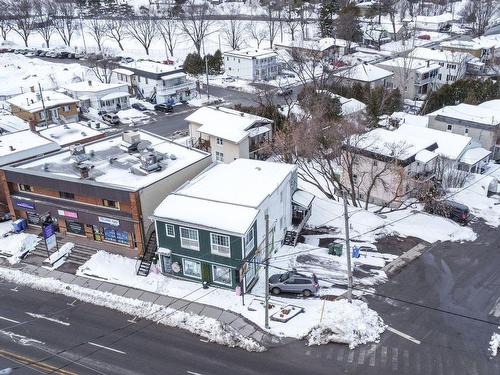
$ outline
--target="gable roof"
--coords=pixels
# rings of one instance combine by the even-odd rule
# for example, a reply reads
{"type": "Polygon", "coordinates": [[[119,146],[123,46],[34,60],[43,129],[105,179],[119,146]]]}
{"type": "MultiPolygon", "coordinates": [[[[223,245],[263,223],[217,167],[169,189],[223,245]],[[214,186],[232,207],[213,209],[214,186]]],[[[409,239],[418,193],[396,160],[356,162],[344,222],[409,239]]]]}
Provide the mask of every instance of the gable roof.
{"type": "Polygon", "coordinates": [[[364,82],[372,82],[380,80],[389,77],[393,76],[394,73],[381,68],[371,64],[358,64],[353,67],[334,74],[334,76],[342,78],[364,82]]]}
{"type": "Polygon", "coordinates": [[[497,126],[500,124],[500,109],[492,109],[485,106],[479,106],[462,103],[455,106],[447,106],[428,114],[428,116],[442,116],[460,120],[468,121],[484,125],[497,126]]]}
{"type": "Polygon", "coordinates": [[[47,108],[52,108],[58,106],[76,103],[79,101],[61,93],[54,91],[43,91],[41,96],[37,93],[31,91],[26,93],[13,97],[7,100],[8,103],[31,113],[36,112],[42,111],[44,106],[47,108]],[[43,104],[42,101],[42,96],[43,98],[43,104]]]}

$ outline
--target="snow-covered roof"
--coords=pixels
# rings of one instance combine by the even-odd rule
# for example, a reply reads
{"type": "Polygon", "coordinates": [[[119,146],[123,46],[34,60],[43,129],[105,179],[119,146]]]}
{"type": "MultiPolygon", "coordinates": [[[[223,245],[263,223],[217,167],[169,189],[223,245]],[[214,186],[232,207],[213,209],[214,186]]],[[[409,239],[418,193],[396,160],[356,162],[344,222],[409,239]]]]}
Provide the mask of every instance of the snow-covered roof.
{"type": "Polygon", "coordinates": [[[334,76],[363,82],[372,82],[380,80],[392,76],[394,72],[391,72],[371,64],[359,64],[351,68],[334,74],[334,76]]]}
{"type": "Polygon", "coordinates": [[[314,195],[306,191],[300,190],[296,190],[293,195],[292,197],[292,201],[302,207],[307,208],[311,205],[313,200],[315,197],[314,195]]]}
{"type": "Polygon", "coordinates": [[[13,97],[7,100],[8,103],[29,112],[38,112],[43,110],[43,105],[47,108],[52,108],[58,106],[70,104],[79,102],[77,100],[72,98],[64,94],[54,91],[43,91],[41,96],[37,93],[31,91],[26,93],[13,97]],[[43,98],[43,104],[42,101],[42,96],[43,98]]]}
{"type": "Polygon", "coordinates": [[[471,143],[471,137],[429,128],[417,127],[405,124],[403,124],[396,130],[393,132],[412,138],[435,142],[437,143],[438,148],[434,150],[435,153],[452,160],[457,160],[471,143]]]}
{"type": "Polygon", "coordinates": [[[125,87],[128,91],[127,84],[123,83],[103,83],[99,81],[83,81],[81,82],[73,83],[64,85],[63,87],[65,90],[79,92],[96,92],[125,87]]]}
{"type": "Polygon", "coordinates": [[[333,47],[347,47],[350,43],[351,48],[357,47],[359,45],[353,42],[349,42],[343,39],[333,38],[323,38],[315,40],[297,40],[291,41],[291,40],[278,43],[274,43],[276,48],[296,48],[312,50],[321,52],[333,47]]]}
{"type": "Polygon", "coordinates": [[[194,123],[203,125],[196,131],[214,136],[219,137],[232,142],[238,143],[249,135],[249,129],[254,125],[258,123],[263,124],[268,124],[273,122],[263,117],[258,116],[222,107],[202,107],[187,117],[185,120],[190,123],[194,123]]]}
{"type": "Polygon", "coordinates": [[[484,49],[490,49],[495,47],[497,43],[493,40],[486,38],[477,38],[470,40],[454,40],[441,42],[440,45],[441,47],[450,48],[469,49],[473,50],[484,49]]]}
{"type": "Polygon", "coordinates": [[[500,99],[492,99],[494,100],[487,101],[482,103],[477,106],[479,107],[497,111],[500,111],[500,99]]]}
{"type": "Polygon", "coordinates": [[[265,126],[257,126],[259,127],[250,128],[248,132],[250,137],[254,137],[258,135],[264,134],[271,131],[271,130],[269,127],[265,126]]]}
{"type": "Polygon", "coordinates": [[[346,98],[342,96],[336,94],[332,94],[332,96],[337,98],[340,102],[342,111],[342,115],[346,116],[352,114],[362,111],[366,108],[366,104],[356,99],[352,98],[346,98]]]}
{"type": "Polygon", "coordinates": [[[115,93],[110,93],[100,98],[100,100],[106,101],[104,100],[111,100],[123,97],[127,97],[131,95],[127,92],[113,92],[115,93]]]}
{"type": "Polygon", "coordinates": [[[60,149],[59,145],[40,135],[29,130],[15,132],[0,136],[0,165],[5,165],[55,151],[60,149]]]}
{"type": "Polygon", "coordinates": [[[427,116],[423,116],[411,114],[404,112],[395,112],[389,117],[396,120],[398,120],[400,125],[404,124],[409,125],[416,127],[420,127],[427,128],[428,126],[429,119],[427,116]]]}
{"type": "Polygon", "coordinates": [[[221,231],[239,234],[245,234],[249,229],[253,223],[259,211],[254,208],[219,202],[215,202],[201,198],[179,195],[174,193],[167,196],[154,211],[154,216],[161,219],[187,223],[210,228],[216,228],[221,231]]]}
{"type": "Polygon", "coordinates": [[[428,116],[443,116],[477,123],[487,125],[496,126],[500,124],[500,107],[498,110],[469,104],[462,103],[455,106],[447,106],[428,114],[428,116]]]}
{"type": "Polygon", "coordinates": [[[90,140],[94,140],[95,138],[100,136],[104,136],[104,133],[80,123],[75,122],[63,125],[59,125],[50,127],[46,129],[39,131],[41,135],[57,143],[62,147],[72,144],[79,143],[84,143],[90,140]]]}
{"type": "Polygon", "coordinates": [[[412,134],[407,134],[402,132],[385,130],[387,129],[378,128],[359,136],[353,136],[353,142],[351,142],[357,149],[364,150],[386,157],[393,157],[403,161],[415,155],[422,150],[433,146],[436,142],[430,139],[426,139],[422,137],[416,137],[412,134]]]}
{"type": "Polygon", "coordinates": [[[121,74],[125,75],[130,76],[134,74],[134,72],[128,69],[122,68],[117,68],[112,71],[119,74],[121,74]]]}
{"type": "Polygon", "coordinates": [[[472,55],[468,53],[448,51],[446,50],[440,50],[422,47],[418,47],[411,51],[408,56],[415,59],[435,61],[443,62],[456,63],[460,64],[461,63],[473,59],[472,55]]]}
{"type": "Polygon", "coordinates": [[[162,80],[168,80],[178,78],[182,78],[186,77],[186,73],[182,72],[178,72],[176,73],[175,73],[164,76],[161,77],[162,80]]]}
{"type": "Polygon", "coordinates": [[[277,55],[275,51],[271,50],[260,49],[250,48],[245,48],[243,49],[233,50],[224,52],[224,56],[228,55],[243,58],[263,58],[275,56],[277,55]]]}
{"type": "Polygon", "coordinates": [[[451,22],[453,19],[453,15],[450,13],[443,13],[443,14],[432,16],[426,16],[420,15],[416,16],[416,22],[419,23],[440,23],[451,22]]]}
{"type": "Polygon", "coordinates": [[[430,71],[435,70],[440,68],[440,65],[436,63],[428,63],[424,61],[418,59],[398,57],[397,58],[386,60],[377,64],[385,67],[389,67],[393,68],[414,70],[420,73],[424,73],[430,71]]]}
{"type": "MultiPolygon", "coordinates": [[[[144,71],[145,72],[158,74],[172,72],[180,69],[173,65],[169,65],[151,61],[143,60],[139,60],[130,63],[126,63],[120,64],[121,69],[123,69],[129,72],[133,71],[130,69],[136,69],[140,71],[144,71]]],[[[126,73],[122,72],[122,74],[126,74],[130,75],[130,73],[126,73]]],[[[116,68],[114,71],[116,72],[116,68]]]]}
{"type": "Polygon", "coordinates": [[[438,157],[438,156],[439,155],[434,152],[425,149],[420,151],[415,155],[415,160],[417,161],[425,164],[438,157]]]}
{"type": "Polygon", "coordinates": [[[143,144],[153,148],[155,152],[165,155],[160,171],[147,173],[141,168],[140,153],[130,153],[121,147],[122,141],[122,135],[116,135],[85,144],[85,151],[88,156],[87,164],[94,166],[90,170],[88,179],[82,180],[80,172],[75,166],[68,147],[57,153],[15,166],[20,169],[35,171],[39,174],[61,178],[77,180],[94,184],[101,184],[105,186],[114,186],[133,191],[140,189],[165,178],[201,160],[210,158],[210,154],[198,150],[185,147],[164,138],[139,129],[138,133],[143,144]]]}
{"type": "Polygon", "coordinates": [[[478,148],[472,148],[465,151],[460,160],[461,162],[466,164],[469,165],[473,165],[492,154],[492,152],[481,147],[476,147],[478,148]]]}
{"type": "Polygon", "coordinates": [[[29,125],[27,122],[5,110],[0,110],[0,128],[7,132],[12,133],[20,131],[29,129],[29,125]]]}
{"type": "Polygon", "coordinates": [[[237,159],[228,164],[218,164],[200,175],[189,183],[177,191],[177,194],[200,198],[214,201],[256,208],[273,192],[282,184],[286,177],[296,170],[296,166],[282,163],[244,159],[237,159]]]}

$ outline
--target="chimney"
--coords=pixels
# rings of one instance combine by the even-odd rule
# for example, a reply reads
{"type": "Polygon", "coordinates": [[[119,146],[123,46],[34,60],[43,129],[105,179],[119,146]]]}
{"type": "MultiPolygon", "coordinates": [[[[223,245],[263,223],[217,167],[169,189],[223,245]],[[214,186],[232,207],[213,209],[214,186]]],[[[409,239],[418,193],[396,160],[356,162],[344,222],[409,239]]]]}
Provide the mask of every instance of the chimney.
{"type": "Polygon", "coordinates": [[[80,176],[82,179],[86,179],[89,178],[89,171],[91,169],[87,166],[82,166],[84,165],[80,166],[79,165],[80,176]]]}
{"type": "Polygon", "coordinates": [[[11,144],[9,147],[10,151],[15,151],[15,149],[11,144]]]}
{"type": "Polygon", "coordinates": [[[92,81],[90,80],[88,80],[88,86],[92,86],[92,81]]]}
{"type": "Polygon", "coordinates": [[[242,112],[240,112],[240,116],[243,117],[244,115],[244,113],[242,112]]]}
{"type": "Polygon", "coordinates": [[[431,66],[430,65],[430,61],[428,59],[427,63],[427,67],[431,66]]]}

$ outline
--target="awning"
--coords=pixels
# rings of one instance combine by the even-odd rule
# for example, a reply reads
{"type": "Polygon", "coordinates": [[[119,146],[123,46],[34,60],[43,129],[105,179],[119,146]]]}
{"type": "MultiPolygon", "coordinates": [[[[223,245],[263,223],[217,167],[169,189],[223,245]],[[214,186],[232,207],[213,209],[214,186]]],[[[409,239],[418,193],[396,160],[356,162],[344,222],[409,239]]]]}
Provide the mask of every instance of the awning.
{"type": "Polygon", "coordinates": [[[293,195],[292,198],[292,202],[302,207],[307,209],[311,206],[312,202],[315,197],[314,195],[308,192],[301,190],[296,190],[293,195]]]}
{"type": "Polygon", "coordinates": [[[483,148],[479,147],[477,148],[469,149],[465,151],[460,161],[465,164],[472,166],[491,155],[493,153],[492,152],[483,148]]]}
{"type": "Polygon", "coordinates": [[[425,164],[429,162],[438,156],[437,154],[431,151],[425,149],[420,151],[415,155],[415,160],[417,161],[425,164]]]}
{"type": "Polygon", "coordinates": [[[250,137],[254,137],[258,135],[264,134],[270,131],[271,131],[271,129],[265,126],[261,126],[253,128],[252,128],[248,130],[249,134],[250,137]]]}
{"type": "Polygon", "coordinates": [[[115,93],[111,93],[104,96],[99,99],[102,100],[111,100],[123,97],[127,97],[131,95],[130,94],[125,92],[117,92],[115,93]]]}

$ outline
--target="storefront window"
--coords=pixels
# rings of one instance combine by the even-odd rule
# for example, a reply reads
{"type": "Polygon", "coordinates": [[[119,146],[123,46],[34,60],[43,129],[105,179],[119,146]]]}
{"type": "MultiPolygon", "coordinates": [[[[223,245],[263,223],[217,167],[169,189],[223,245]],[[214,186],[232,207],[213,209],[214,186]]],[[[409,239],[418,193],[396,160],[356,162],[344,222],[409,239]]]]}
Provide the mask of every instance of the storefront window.
{"type": "Polygon", "coordinates": [[[213,282],[219,284],[228,285],[232,285],[231,274],[232,273],[230,268],[220,266],[216,265],[212,265],[212,272],[213,282]]]}
{"type": "Polygon", "coordinates": [[[185,259],[182,260],[183,264],[183,273],[185,276],[194,277],[200,279],[201,279],[201,263],[199,262],[183,258],[185,259]]]}
{"type": "Polygon", "coordinates": [[[38,225],[40,225],[40,217],[37,213],[33,212],[31,212],[27,211],[27,220],[29,224],[38,225]]]}
{"type": "Polygon", "coordinates": [[[104,227],[104,239],[107,241],[115,242],[123,244],[129,244],[129,241],[128,232],[116,230],[112,228],[106,227],[104,227]]]}

